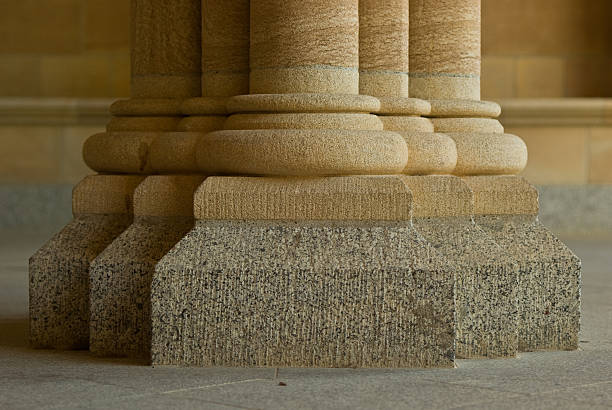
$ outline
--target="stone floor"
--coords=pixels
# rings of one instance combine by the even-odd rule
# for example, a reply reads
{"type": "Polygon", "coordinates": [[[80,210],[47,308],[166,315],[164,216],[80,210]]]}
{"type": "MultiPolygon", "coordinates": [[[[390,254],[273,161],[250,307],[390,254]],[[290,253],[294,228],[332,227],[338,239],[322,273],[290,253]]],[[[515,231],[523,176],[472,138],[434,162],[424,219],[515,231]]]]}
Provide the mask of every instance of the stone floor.
{"type": "Polygon", "coordinates": [[[273,369],[253,369],[149,367],[123,360],[105,360],[92,357],[86,352],[63,352],[28,349],[27,344],[27,259],[51,234],[45,233],[28,234],[0,230],[0,409],[59,408],[148,408],[204,408],[208,409],[241,408],[376,408],[483,409],[502,408],[519,409],[612,408],[612,239],[565,241],[583,260],[583,326],[579,351],[521,354],[518,359],[494,360],[459,360],[456,369],[433,370],[280,369],[277,378],[273,369]]]}

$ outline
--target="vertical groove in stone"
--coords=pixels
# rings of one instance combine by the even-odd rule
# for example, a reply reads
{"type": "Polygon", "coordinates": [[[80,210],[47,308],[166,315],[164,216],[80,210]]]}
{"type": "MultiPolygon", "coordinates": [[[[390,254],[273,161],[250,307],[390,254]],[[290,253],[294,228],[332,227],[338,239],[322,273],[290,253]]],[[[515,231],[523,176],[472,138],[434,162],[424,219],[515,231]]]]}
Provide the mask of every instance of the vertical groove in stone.
{"type": "Polygon", "coordinates": [[[358,94],[358,77],[359,31],[358,2],[354,0],[336,0],[332,2],[325,0],[251,0],[250,75],[250,93],[325,93],[358,94]]]}
{"type": "Polygon", "coordinates": [[[131,0],[131,54],[132,72],[131,95],[135,98],[185,98],[199,96],[201,91],[201,0],[131,0]]]}
{"type": "Polygon", "coordinates": [[[479,83],[481,55],[480,49],[481,45],[481,0],[410,0],[410,92],[413,97],[429,99],[480,99],[480,87],[479,83]]]}
{"type": "Polygon", "coordinates": [[[408,97],[409,41],[409,0],[359,0],[359,45],[360,93],[376,96],[408,97]]]}
{"type": "Polygon", "coordinates": [[[250,27],[250,0],[234,0],[230,1],[208,0],[201,0],[202,12],[202,97],[221,97],[248,94],[250,27]]]}

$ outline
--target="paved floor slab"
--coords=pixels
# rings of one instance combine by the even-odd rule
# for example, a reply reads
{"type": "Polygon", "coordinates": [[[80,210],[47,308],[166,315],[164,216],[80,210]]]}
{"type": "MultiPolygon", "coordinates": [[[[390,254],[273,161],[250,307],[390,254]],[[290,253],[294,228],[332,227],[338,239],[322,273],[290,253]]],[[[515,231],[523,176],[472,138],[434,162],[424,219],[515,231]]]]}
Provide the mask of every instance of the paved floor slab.
{"type": "Polygon", "coordinates": [[[565,241],[583,259],[583,311],[579,350],[572,352],[521,353],[517,359],[482,360],[458,360],[457,369],[418,370],[408,369],[391,370],[335,369],[280,369],[277,379],[273,369],[149,367],[126,359],[104,359],[93,357],[87,351],[65,352],[27,348],[27,258],[50,237],[50,232],[30,236],[3,230],[0,234],[0,408],[15,409],[113,408],[122,409],[146,408],[150,409],[323,408],[354,408],[503,409],[601,409],[612,408],[612,255],[612,240],[584,241],[565,241]]]}

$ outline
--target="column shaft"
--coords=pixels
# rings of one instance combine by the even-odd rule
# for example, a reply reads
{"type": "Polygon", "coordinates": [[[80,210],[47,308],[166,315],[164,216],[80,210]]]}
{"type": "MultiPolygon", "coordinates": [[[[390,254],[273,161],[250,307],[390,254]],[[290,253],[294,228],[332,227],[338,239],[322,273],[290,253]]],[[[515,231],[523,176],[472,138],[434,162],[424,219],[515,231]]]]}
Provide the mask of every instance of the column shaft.
{"type": "Polygon", "coordinates": [[[408,97],[409,40],[409,0],[359,0],[359,85],[361,94],[378,96],[408,97]]]}
{"type": "Polygon", "coordinates": [[[200,0],[132,0],[131,40],[132,74],[131,93],[134,98],[186,98],[200,95],[201,50],[200,33],[201,27],[200,0]]]}
{"type": "Polygon", "coordinates": [[[251,8],[250,93],[331,93],[354,94],[359,93],[358,84],[359,25],[357,1],[353,0],[336,0],[331,3],[327,0],[251,0],[251,8]]]}
{"type": "Polygon", "coordinates": [[[465,99],[480,100],[480,93],[481,29],[480,6],[481,0],[410,0],[410,94],[414,97],[428,99],[465,99]]]}

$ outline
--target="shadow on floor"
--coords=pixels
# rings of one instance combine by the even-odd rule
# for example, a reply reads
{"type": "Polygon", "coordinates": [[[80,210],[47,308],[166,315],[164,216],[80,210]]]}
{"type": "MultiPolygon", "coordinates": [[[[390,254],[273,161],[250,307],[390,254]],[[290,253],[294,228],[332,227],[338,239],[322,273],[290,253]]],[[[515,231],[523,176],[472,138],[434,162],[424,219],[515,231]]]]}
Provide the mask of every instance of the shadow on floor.
{"type": "Polygon", "coordinates": [[[3,348],[17,349],[23,351],[28,351],[34,354],[38,352],[46,354],[51,353],[58,355],[67,360],[82,363],[109,363],[125,365],[144,366],[148,366],[147,362],[126,358],[105,358],[93,356],[87,350],[73,351],[67,351],[47,349],[34,349],[29,346],[29,323],[27,318],[18,318],[14,319],[0,319],[0,351],[3,348]]]}

